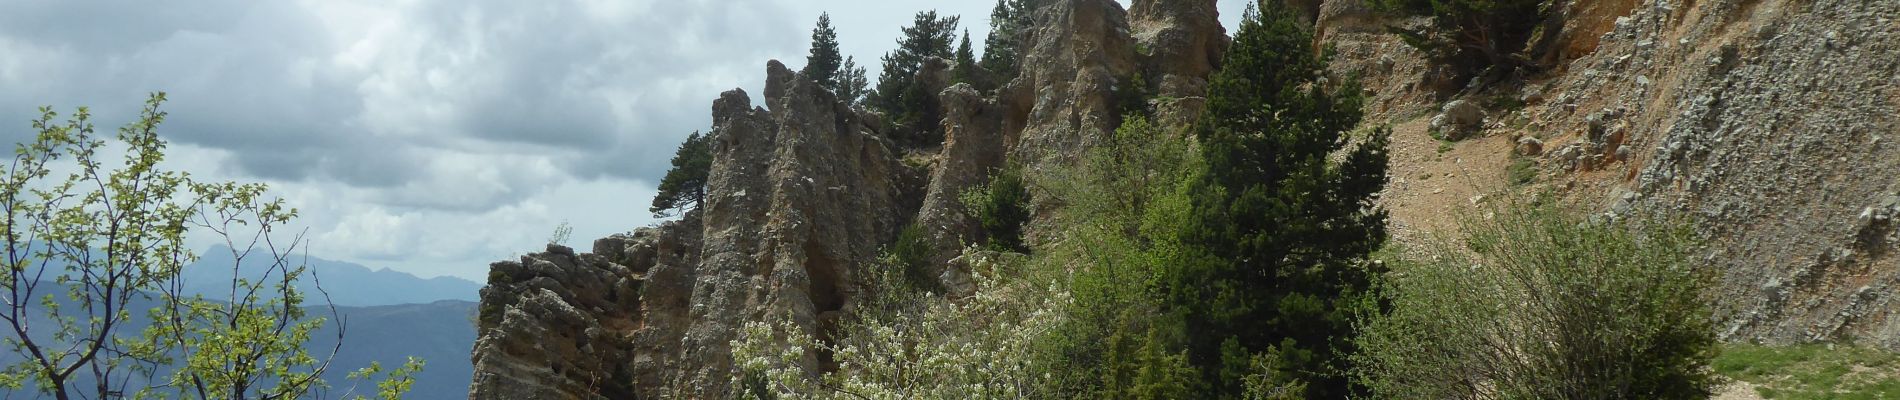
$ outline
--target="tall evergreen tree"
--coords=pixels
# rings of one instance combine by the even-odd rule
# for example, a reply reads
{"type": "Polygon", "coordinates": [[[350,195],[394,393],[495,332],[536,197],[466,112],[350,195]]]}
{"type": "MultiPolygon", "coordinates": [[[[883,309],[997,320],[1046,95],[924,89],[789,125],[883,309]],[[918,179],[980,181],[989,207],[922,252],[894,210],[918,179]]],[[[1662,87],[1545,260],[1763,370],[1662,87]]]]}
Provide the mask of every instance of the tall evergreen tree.
{"type": "Polygon", "coordinates": [[[812,34],[812,41],[807,63],[803,70],[803,74],[809,79],[817,83],[822,87],[837,93],[841,87],[838,78],[840,74],[843,60],[839,48],[836,33],[827,12],[820,16],[812,34]]]}
{"type": "Polygon", "coordinates": [[[1012,79],[1019,74],[1019,59],[1022,47],[1026,39],[1031,11],[1023,0],[999,0],[992,12],[990,24],[991,29],[985,41],[985,50],[979,64],[1001,82],[1012,79]]]}
{"type": "Polygon", "coordinates": [[[1182,233],[1199,255],[1170,273],[1168,294],[1188,321],[1191,360],[1202,369],[1222,397],[1237,396],[1251,357],[1267,356],[1271,376],[1282,384],[1305,382],[1308,398],[1343,398],[1348,396],[1347,362],[1354,330],[1352,315],[1379,271],[1363,260],[1386,239],[1386,215],[1372,201],[1387,181],[1386,133],[1382,129],[1353,145],[1349,132],[1361,119],[1362,99],[1356,84],[1330,85],[1325,81],[1325,60],[1314,55],[1312,36],[1281,2],[1266,1],[1263,10],[1247,13],[1221,70],[1210,81],[1207,108],[1194,128],[1208,169],[1193,189],[1193,215],[1182,233]]]}
{"type": "Polygon", "coordinates": [[[835,93],[840,101],[848,105],[860,104],[869,90],[869,84],[866,74],[866,69],[856,64],[853,57],[847,57],[845,61],[840,67],[837,77],[839,86],[835,93]]]}
{"type": "Polygon", "coordinates": [[[953,81],[957,83],[970,83],[974,85],[984,80],[979,71],[968,32],[966,29],[954,56],[953,66],[954,70],[953,81]]]}
{"type": "Polygon", "coordinates": [[[871,97],[871,104],[883,111],[899,126],[921,138],[918,142],[927,142],[940,136],[940,129],[937,125],[940,113],[936,93],[932,93],[916,78],[925,60],[931,57],[950,59],[953,41],[959,20],[956,16],[940,17],[935,10],[917,13],[912,25],[902,29],[904,35],[898,42],[899,47],[883,57],[883,67],[876,91],[871,97]]]}
{"type": "Polygon", "coordinates": [[[712,159],[710,143],[711,136],[694,132],[681,144],[671,162],[672,167],[662,180],[649,211],[658,219],[685,212],[688,208],[697,208],[704,202],[712,159]]]}

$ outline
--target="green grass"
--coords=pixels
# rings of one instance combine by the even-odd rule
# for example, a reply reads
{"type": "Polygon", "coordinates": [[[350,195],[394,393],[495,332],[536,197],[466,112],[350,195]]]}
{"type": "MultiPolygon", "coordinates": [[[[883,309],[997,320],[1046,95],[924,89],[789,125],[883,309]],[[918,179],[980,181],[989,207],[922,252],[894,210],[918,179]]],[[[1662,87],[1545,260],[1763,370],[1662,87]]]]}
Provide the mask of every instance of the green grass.
{"type": "Polygon", "coordinates": [[[1435,129],[1428,131],[1428,133],[1438,144],[1437,151],[1440,154],[1452,151],[1454,142],[1450,140],[1441,132],[1435,129]]]}
{"type": "Polygon", "coordinates": [[[1536,180],[1538,173],[1535,162],[1527,157],[1515,157],[1514,161],[1507,169],[1507,174],[1509,182],[1514,185],[1523,185],[1532,183],[1536,180]]]}
{"type": "Polygon", "coordinates": [[[1739,344],[1726,345],[1711,365],[1716,372],[1724,377],[1757,385],[1757,393],[1767,399],[1881,399],[1900,398],[1900,354],[1887,351],[1843,344],[1814,344],[1779,347],[1739,344]]]}
{"type": "Polygon", "coordinates": [[[1486,103],[1488,109],[1501,111],[1505,113],[1511,113],[1523,109],[1527,104],[1515,96],[1508,94],[1499,94],[1491,97],[1486,103]]]}

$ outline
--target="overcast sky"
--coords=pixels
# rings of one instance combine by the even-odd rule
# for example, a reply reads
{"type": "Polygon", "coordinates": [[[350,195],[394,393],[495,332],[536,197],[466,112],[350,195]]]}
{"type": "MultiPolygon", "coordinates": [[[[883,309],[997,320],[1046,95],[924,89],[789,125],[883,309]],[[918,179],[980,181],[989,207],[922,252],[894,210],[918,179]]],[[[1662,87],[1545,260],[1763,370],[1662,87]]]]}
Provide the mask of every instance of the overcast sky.
{"type": "MultiPolygon", "coordinates": [[[[645,209],[676,145],[688,133],[710,127],[710,101],[735,86],[758,94],[767,59],[780,59],[796,70],[804,63],[811,25],[821,12],[831,12],[844,51],[872,70],[916,11],[931,9],[962,17],[980,50],[993,1],[837,0],[199,0],[184,2],[117,0],[0,0],[0,138],[10,145],[32,135],[28,123],[42,104],[65,113],[90,105],[101,128],[123,125],[151,91],[168,91],[170,118],[162,127],[172,164],[201,178],[264,182],[303,212],[298,223],[309,228],[312,255],[432,276],[485,277],[487,263],[537,249],[563,220],[575,227],[570,245],[586,250],[594,238],[654,223],[645,209]]],[[[1220,1],[1230,32],[1244,0],[1220,1]]]]}

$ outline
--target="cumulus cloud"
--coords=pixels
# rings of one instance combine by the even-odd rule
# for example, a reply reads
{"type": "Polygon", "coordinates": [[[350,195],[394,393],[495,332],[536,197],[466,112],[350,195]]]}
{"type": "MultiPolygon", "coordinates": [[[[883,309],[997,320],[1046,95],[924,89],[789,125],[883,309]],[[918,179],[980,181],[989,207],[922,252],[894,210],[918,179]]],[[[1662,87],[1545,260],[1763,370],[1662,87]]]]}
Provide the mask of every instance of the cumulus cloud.
{"type": "MultiPolygon", "coordinates": [[[[686,134],[709,126],[710,101],[725,89],[762,87],[765,60],[778,58],[795,68],[803,64],[811,25],[822,11],[832,12],[845,53],[874,68],[914,12],[928,8],[959,16],[977,43],[987,32],[990,1],[682,0],[334,0],[149,2],[128,0],[14,0],[0,6],[0,100],[0,141],[21,141],[40,104],[62,110],[89,104],[103,129],[129,121],[147,92],[168,91],[170,117],[161,132],[174,143],[173,162],[200,177],[267,182],[301,208],[318,256],[362,261],[428,275],[482,276],[485,262],[536,247],[560,220],[573,221],[576,238],[591,238],[651,223],[645,208],[675,146],[686,134]]],[[[1243,1],[1226,0],[1222,6],[1236,16],[1243,1]]]]}

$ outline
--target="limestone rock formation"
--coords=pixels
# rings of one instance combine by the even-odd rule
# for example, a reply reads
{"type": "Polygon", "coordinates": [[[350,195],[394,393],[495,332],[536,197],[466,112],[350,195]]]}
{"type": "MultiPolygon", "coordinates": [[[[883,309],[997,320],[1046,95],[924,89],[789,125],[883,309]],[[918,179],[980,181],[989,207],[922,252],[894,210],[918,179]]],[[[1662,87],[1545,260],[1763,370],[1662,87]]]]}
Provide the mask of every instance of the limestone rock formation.
{"type": "Polygon", "coordinates": [[[680,378],[690,389],[689,397],[721,396],[730,377],[729,343],[742,323],[772,314],[789,314],[798,326],[821,338],[859,293],[858,267],[872,264],[881,245],[893,235],[907,213],[900,206],[900,164],[892,146],[876,134],[862,130],[856,114],[814,83],[800,77],[791,80],[783,98],[765,100],[784,107],[769,113],[751,107],[749,98],[741,91],[726,92],[714,105],[714,164],[708,185],[702,257],[693,286],[689,325],[679,346],[685,364],[680,378]]]}
{"type": "MultiPolygon", "coordinates": [[[[981,239],[958,203],[961,192],[984,182],[1013,155],[1033,165],[1074,160],[1120,124],[1118,90],[1156,90],[1183,98],[1162,106],[1178,115],[1198,115],[1197,100],[1227,43],[1211,0],[1138,1],[1139,41],[1155,53],[1140,55],[1129,15],[1113,0],[1059,0],[1039,7],[1022,75],[989,98],[964,85],[948,87],[948,64],[932,59],[918,77],[941,93],[945,145],[930,156],[927,172],[906,166],[879,115],[838,103],[834,96],[775,61],[769,63],[762,109],[744,91],[727,91],[713,104],[713,163],[704,206],[680,221],[598,241],[593,255],[560,248],[493,265],[497,278],[484,293],[484,318],[472,399],[535,398],[724,397],[731,372],[729,345],[744,322],[782,314],[821,339],[860,293],[864,272],[902,224],[916,220],[944,250],[981,239]],[[1161,77],[1158,86],[1133,88],[1140,73],[1161,77]]],[[[823,367],[825,354],[810,354],[808,367],[823,367]]]]}
{"type": "Polygon", "coordinates": [[[1230,40],[1220,24],[1215,0],[1189,0],[1183,1],[1141,0],[1133,3],[1129,12],[1134,38],[1149,54],[1139,54],[1151,60],[1150,79],[1158,79],[1157,97],[1178,98],[1199,97],[1205,94],[1207,79],[1218,67],[1230,40]]]}
{"type": "Polygon", "coordinates": [[[944,127],[946,136],[939,163],[933,171],[916,222],[936,251],[931,260],[933,265],[946,265],[948,260],[958,254],[963,243],[979,243],[982,239],[980,229],[965,211],[959,197],[964,191],[987,183],[995,171],[1004,166],[1006,150],[1002,121],[1002,108],[991,99],[983,98],[972,86],[960,84],[942,92],[941,96],[945,111],[944,127]]]}
{"type": "MultiPolygon", "coordinates": [[[[633,379],[624,360],[632,359],[630,335],[641,325],[640,296],[645,279],[640,273],[597,254],[576,254],[572,248],[550,244],[545,252],[522,256],[519,261],[505,261],[492,264],[489,286],[482,290],[483,306],[477,319],[481,335],[472,354],[476,370],[471,397],[482,398],[554,399],[573,398],[624,398],[633,394],[633,379]]],[[[603,247],[626,241],[622,238],[601,239],[603,247]]]]}
{"type": "Polygon", "coordinates": [[[1010,154],[1033,169],[1052,163],[1074,161],[1087,148],[1096,145],[1119,124],[1121,115],[1114,97],[1118,85],[1132,85],[1139,66],[1127,13],[1112,0],[1055,0],[1038,9],[1029,49],[1024,53],[1022,75],[1001,91],[1001,102],[1026,115],[1004,120],[1005,132],[1018,132],[1010,154]]]}
{"type": "Polygon", "coordinates": [[[1900,149],[1891,142],[1900,128],[1900,86],[1900,63],[1867,61],[1900,59],[1900,3],[1844,0],[1776,1],[1644,1],[1603,36],[1594,53],[1571,64],[1570,79],[1558,85],[1551,120],[1625,106],[1616,123],[1627,124],[1635,179],[1630,185],[1632,210],[1644,212],[1675,212],[1693,215],[1713,239],[1704,257],[1723,277],[1720,287],[1725,336],[1777,342],[1856,338],[1900,348],[1900,298],[1894,292],[1900,280],[1900,242],[1859,240],[1867,233],[1857,221],[1861,213],[1900,193],[1900,177],[1879,171],[1900,171],[1900,149]]]}

